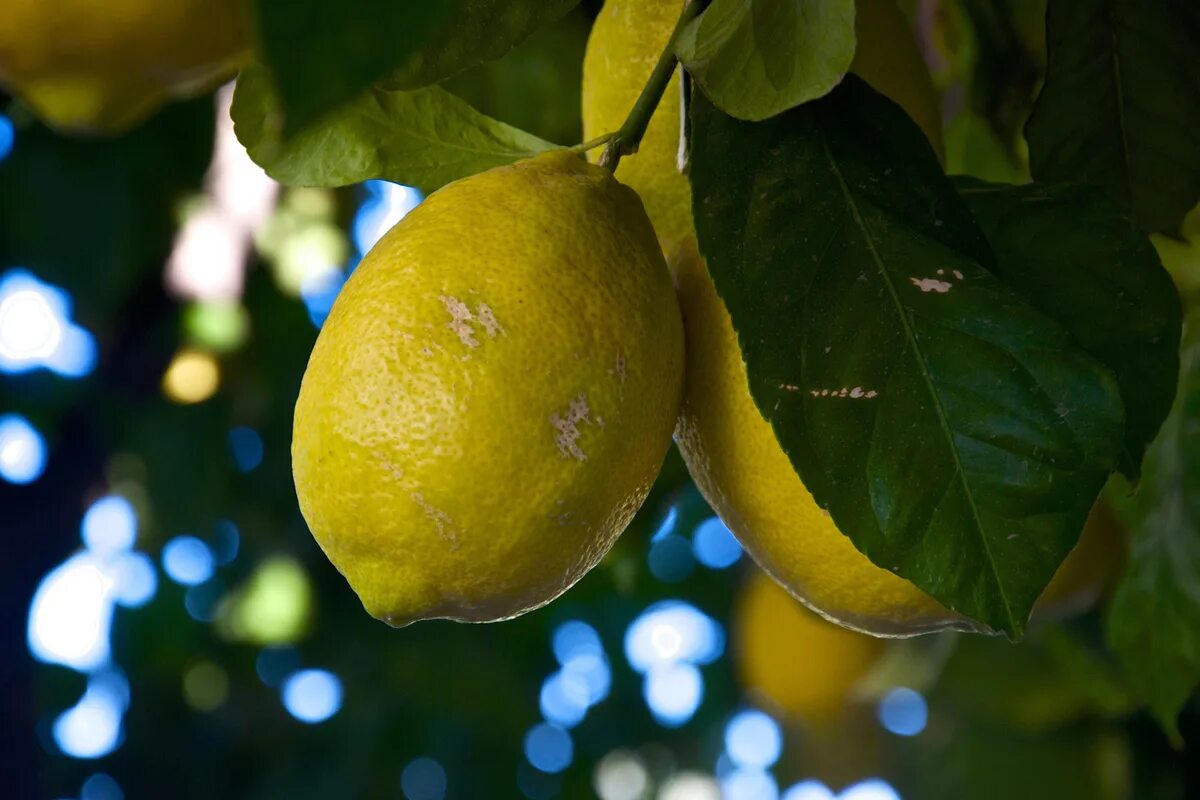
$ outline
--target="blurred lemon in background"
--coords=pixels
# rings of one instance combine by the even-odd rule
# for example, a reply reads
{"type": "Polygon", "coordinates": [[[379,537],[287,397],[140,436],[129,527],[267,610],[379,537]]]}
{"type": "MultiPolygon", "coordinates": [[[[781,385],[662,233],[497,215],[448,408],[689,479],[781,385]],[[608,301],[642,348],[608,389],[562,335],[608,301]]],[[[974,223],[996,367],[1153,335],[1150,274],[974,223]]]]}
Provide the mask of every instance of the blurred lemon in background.
{"type": "Polygon", "coordinates": [[[848,630],[825,620],[800,604],[780,586],[759,570],[754,570],[743,586],[734,609],[733,632],[737,675],[744,688],[763,697],[790,718],[817,725],[830,723],[840,716],[852,698],[855,687],[872,668],[884,652],[886,641],[848,630]]]}
{"type": "Polygon", "coordinates": [[[667,452],[682,387],[682,328],[677,302],[654,232],[636,195],[605,170],[563,150],[454,182],[429,197],[371,249],[338,297],[314,347],[297,401],[293,438],[293,471],[301,509],[316,539],[374,616],[399,626],[426,617],[488,622],[512,617],[555,599],[600,560],[643,502],[667,452]]]}
{"type": "Polygon", "coordinates": [[[0,83],[30,105],[38,116],[53,127],[70,132],[110,134],[130,128],[171,98],[198,94],[233,73],[249,42],[250,10],[247,0],[6,0],[0,4],[0,83]]]}

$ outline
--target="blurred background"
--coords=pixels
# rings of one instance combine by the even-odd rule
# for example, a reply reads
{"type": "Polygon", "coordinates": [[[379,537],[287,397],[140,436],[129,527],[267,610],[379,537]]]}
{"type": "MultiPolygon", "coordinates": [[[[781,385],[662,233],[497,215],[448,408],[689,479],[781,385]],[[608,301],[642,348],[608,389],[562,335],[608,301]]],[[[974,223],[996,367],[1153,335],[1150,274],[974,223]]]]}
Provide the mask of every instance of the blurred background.
{"type": "MultiPolygon", "coordinates": [[[[480,627],[430,621],[397,631],[371,619],[310,537],[296,505],[289,466],[291,411],[309,350],[339,288],[364,252],[423,197],[417,189],[377,181],[339,191],[279,188],[251,163],[231,133],[228,89],[168,107],[126,135],[108,140],[67,139],[40,126],[23,106],[0,93],[0,597],[3,795],[15,798],[488,798],[639,800],[915,800],[923,798],[1180,798],[1200,795],[1191,749],[1175,750],[1127,694],[1101,642],[1102,585],[1088,610],[1037,626],[1023,644],[950,634],[887,642],[843,631],[813,617],[762,576],[699,496],[674,452],[643,511],[602,564],[559,601],[514,621],[480,627]]],[[[907,3],[943,97],[950,171],[1010,182],[1028,178],[1020,130],[1041,78],[1043,5],[1019,0],[907,3]]],[[[579,64],[597,2],[587,2],[501,59],[453,78],[449,87],[483,111],[562,144],[579,142],[579,64]]],[[[1200,714],[1193,702],[1180,721],[1185,742],[1200,739],[1200,714]]]]}

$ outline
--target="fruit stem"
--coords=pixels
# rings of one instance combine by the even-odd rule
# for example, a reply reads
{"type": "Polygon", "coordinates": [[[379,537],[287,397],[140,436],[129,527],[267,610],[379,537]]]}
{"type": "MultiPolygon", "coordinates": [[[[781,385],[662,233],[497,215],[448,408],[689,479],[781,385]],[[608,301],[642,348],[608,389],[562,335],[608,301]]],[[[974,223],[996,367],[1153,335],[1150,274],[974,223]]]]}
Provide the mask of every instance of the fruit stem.
{"type": "Polygon", "coordinates": [[[685,5],[667,43],[634,105],[621,127],[613,134],[599,161],[599,165],[614,171],[622,157],[636,152],[652,116],[659,103],[676,66],[675,45],[685,27],[700,14],[706,4],[700,0],[688,0],[685,5]]]}

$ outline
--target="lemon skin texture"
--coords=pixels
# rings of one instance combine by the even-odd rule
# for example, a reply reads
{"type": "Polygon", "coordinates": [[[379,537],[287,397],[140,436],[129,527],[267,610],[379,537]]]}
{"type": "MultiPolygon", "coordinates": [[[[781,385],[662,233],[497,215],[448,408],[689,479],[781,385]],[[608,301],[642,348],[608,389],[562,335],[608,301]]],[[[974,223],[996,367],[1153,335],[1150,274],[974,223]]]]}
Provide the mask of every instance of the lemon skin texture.
{"type": "Polygon", "coordinates": [[[604,170],[567,151],[555,151],[452,183],[428,197],[369,252],[339,295],[312,351],[295,410],[292,453],[294,479],[302,512],[320,546],[353,587],[370,614],[397,627],[425,617],[483,622],[507,619],[552,601],[599,561],[643,502],[669,446],[682,388],[683,336],[677,301],[654,232],[635,193],[604,170]]]}
{"type": "Polygon", "coordinates": [[[231,74],[245,54],[249,39],[250,11],[246,0],[6,0],[0,4],[0,82],[26,102],[43,121],[56,128],[73,133],[114,134],[133,126],[171,98],[199,93],[231,74]]]}
{"type": "MultiPolygon", "coordinates": [[[[661,51],[665,48],[683,5],[681,0],[607,0],[595,21],[585,51],[582,82],[582,121],[585,141],[619,129],[650,75],[661,51]]],[[[659,106],[655,109],[636,154],[622,158],[615,172],[619,180],[637,190],[665,249],[692,233],[690,185],[677,166],[680,137],[680,80],[677,73],[670,79],[659,106]]],[[[602,150],[593,150],[590,157],[597,158],[602,150]]]]}
{"type": "Polygon", "coordinates": [[[824,726],[839,718],[852,699],[855,687],[874,667],[886,648],[885,641],[834,625],[809,611],[761,571],[755,570],[743,586],[734,608],[733,623],[735,665],[741,686],[762,697],[790,718],[814,726],[824,726]]]}

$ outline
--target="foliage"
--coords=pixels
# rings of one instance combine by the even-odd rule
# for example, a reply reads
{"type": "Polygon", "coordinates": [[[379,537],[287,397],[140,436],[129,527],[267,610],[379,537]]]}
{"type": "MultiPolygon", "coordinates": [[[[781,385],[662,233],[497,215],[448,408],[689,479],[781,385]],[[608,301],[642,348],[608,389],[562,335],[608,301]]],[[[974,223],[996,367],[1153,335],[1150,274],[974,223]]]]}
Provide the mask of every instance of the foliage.
{"type": "MultiPolygon", "coordinates": [[[[888,644],[895,657],[878,694],[905,682],[928,690],[929,730],[909,740],[882,737],[870,713],[838,734],[788,729],[787,740],[819,753],[826,734],[914,797],[1183,797],[1189,752],[1172,753],[1138,710],[1143,704],[1176,748],[1200,735],[1193,695],[1200,678],[1200,471],[1197,300],[1177,295],[1148,234],[1174,236],[1176,283],[1195,286],[1200,244],[1185,242],[1184,215],[1200,201],[1199,9],[1182,0],[1050,0],[1045,20],[1020,1],[947,0],[917,21],[947,112],[949,177],[911,119],[845,70],[855,52],[850,1],[712,0],[675,43],[686,85],[685,149],[701,249],[738,334],[754,399],[803,481],[859,550],[986,628],[1021,638],[1034,601],[1076,541],[1085,516],[1111,472],[1129,477],[1130,563],[1110,601],[1072,624],[1029,624],[1026,641],[938,634],[933,643],[888,644]]],[[[237,521],[244,551],[207,586],[228,599],[248,596],[259,564],[280,558],[299,565],[314,589],[307,623],[286,646],[256,648],[193,613],[194,592],[168,583],[143,611],[119,611],[114,646],[135,687],[121,749],[105,764],[135,796],[257,796],[396,795],[402,759],[436,753],[456,781],[453,796],[548,795],[583,796],[593,791],[593,767],[616,748],[635,748],[656,782],[680,767],[710,771],[722,751],[719,730],[732,708],[752,701],[723,659],[704,668],[705,699],[693,721],[671,730],[646,712],[642,679],[621,663],[622,633],[648,603],[682,597],[719,621],[728,620],[740,573],[696,568],[684,582],[662,579],[646,554],[674,535],[664,516],[686,533],[710,514],[672,456],[644,508],[604,562],[558,603],[500,626],[418,625],[399,634],[369,620],[308,535],[295,507],[288,453],[292,407],[319,319],[273,281],[275,252],[260,246],[237,306],[250,322],[246,343],[220,356],[220,391],[193,407],[164,399],[159,380],[176,352],[200,345],[179,300],[164,293],[160,272],[187,206],[204,189],[213,117],[208,99],[172,105],[118,140],[64,139],[0,96],[0,110],[17,131],[11,156],[0,141],[0,272],[21,265],[76,296],[75,317],[97,335],[99,367],[74,383],[43,372],[0,376],[0,413],[21,412],[47,433],[52,455],[47,473],[29,488],[0,483],[13,595],[26,604],[41,576],[75,549],[80,512],[102,492],[127,492],[139,505],[139,547],[154,553],[180,532],[211,540],[221,519],[237,521]],[[540,774],[521,759],[521,738],[537,720],[541,680],[555,667],[548,640],[560,622],[578,617],[594,624],[614,665],[612,694],[575,731],[575,765],[560,775],[540,774]],[[261,665],[277,652],[337,671],[348,689],[344,713],[307,729],[286,716],[261,665]],[[205,712],[183,702],[182,678],[199,663],[218,664],[229,680],[227,700],[205,712]],[[229,458],[228,432],[247,425],[262,434],[263,464],[243,475],[229,458]]],[[[578,70],[588,18],[600,3],[475,0],[358,3],[353,10],[322,0],[254,0],[258,63],[241,71],[232,112],[240,140],[263,170],[286,186],[342,187],[378,179],[434,190],[445,183],[578,139],[578,70]]],[[[51,717],[80,698],[84,679],[57,666],[22,675],[13,680],[16,720],[48,742],[51,717]]],[[[46,759],[38,795],[69,796],[97,766],[29,748],[13,757],[46,759]]],[[[326,225],[348,226],[362,190],[296,196],[328,205],[326,225]]],[[[810,777],[804,755],[783,759],[775,772],[784,782],[810,777]]],[[[835,787],[866,767],[833,764],[822,778],[835,787]]],[[[6,615],[14,653],[26,639],[23,613],[6,615]]]]}

